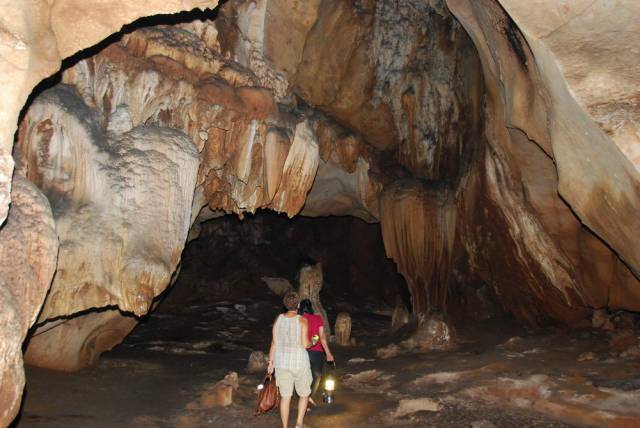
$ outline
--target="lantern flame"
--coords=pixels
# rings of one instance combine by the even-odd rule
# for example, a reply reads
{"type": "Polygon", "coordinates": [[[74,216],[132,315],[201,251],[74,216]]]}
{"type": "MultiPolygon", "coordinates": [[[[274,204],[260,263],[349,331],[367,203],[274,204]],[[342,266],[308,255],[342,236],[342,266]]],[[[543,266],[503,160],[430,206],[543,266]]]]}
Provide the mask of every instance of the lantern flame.
{"type": "Polygon", "coordinates": [[[335,380],[331,379],[327,379],[325,382],[325,388],[323,388],[327,391],[334,391],[335,389],[335,380]]]}

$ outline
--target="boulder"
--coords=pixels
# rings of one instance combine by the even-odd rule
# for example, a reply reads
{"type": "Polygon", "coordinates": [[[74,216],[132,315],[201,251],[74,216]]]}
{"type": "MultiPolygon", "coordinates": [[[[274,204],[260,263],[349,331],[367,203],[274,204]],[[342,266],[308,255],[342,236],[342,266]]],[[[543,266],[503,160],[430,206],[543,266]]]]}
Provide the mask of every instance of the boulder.
{"type": "Polygon", "coordinates": [[[421,352],[425,352],[433,350],[449,350],[457,347],[456,338],[456,333],[454,328],[443,320],[442,316],[437,315],[433,315],[429,317],[420,317],[416,332],[408,339],[402,343],[402,346],[410,350],[416,350],[421,352]]]}

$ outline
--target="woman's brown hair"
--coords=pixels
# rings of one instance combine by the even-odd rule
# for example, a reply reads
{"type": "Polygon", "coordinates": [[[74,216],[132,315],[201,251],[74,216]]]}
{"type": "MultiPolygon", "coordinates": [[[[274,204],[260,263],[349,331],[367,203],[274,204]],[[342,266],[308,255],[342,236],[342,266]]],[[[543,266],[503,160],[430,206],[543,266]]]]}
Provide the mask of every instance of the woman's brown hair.
{"type": "Polygon", "coordinates": [[[296,310],[300,301],[300,298],[297,292],[289,292],[284,296],[283,301],[284,305],[287,310],[291,311],[296,310]]]}

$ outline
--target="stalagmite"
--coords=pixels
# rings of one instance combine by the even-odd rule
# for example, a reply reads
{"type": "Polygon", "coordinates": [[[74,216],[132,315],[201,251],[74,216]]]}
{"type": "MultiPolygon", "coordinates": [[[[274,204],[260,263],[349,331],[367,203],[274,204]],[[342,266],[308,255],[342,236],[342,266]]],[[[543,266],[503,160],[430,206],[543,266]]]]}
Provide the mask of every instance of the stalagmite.
{"type": "Polygon", "coordinates": [[[400,302],[396,304],[396,305],[392,314],[391,326],[391,330],[395,331],[399,329],[408,323],[410,315],[404,303],[400,302]]]}
{"type": "Polygon", "coordinates": [[[299,286],[298,291],[301,299],[310,299],[315,314],[319,315],[323,318],[325,329],[327,336],[331,335],[331,330],[327,315],[320,299],[320,291],[322,290],[323,278],[322,266],[319,262],[312,266],[303,266],[298,273],[299,286]]]}
{"type": "Polygon", "coordinates": [[[264,352],[260,351],[254,351],[250,354],[248,362],[247,369],[250,373],[263,373],[266,371],[268,364],[268,356],[264,352]]]}
{"type": "Polygon", "coordinates": [[[337,316],[335,324],[335,330],[334,334],[335,338],[335,343],[341,346],[349,346],[351,343],[351,327],[352,329],[351,317],[348,313],[344,312],[340,312],[337,316]]]}

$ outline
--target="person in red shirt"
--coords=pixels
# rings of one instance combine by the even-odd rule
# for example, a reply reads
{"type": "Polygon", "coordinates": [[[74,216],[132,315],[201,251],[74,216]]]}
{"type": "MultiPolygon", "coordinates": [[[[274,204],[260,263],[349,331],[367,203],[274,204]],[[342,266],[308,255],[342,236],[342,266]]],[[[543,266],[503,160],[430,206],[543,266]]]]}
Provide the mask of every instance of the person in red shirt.
{"type": "Polygon", "coordinates": [[[317,406],[312,397],[317,391],[319,387],[322,375],[324,364],[324,355],[326,352],[326,360],[333,363],[334,359],[329,347],[323,319],[320,315],[315,315],[310,299],[305,299],[300,302],[298,313],[304,317],[308,322],[308,335],[309,339],[312,344],[307,350],[309,357],[311,370],[313,379],[309,401],[312,405],[317,406]]]}

